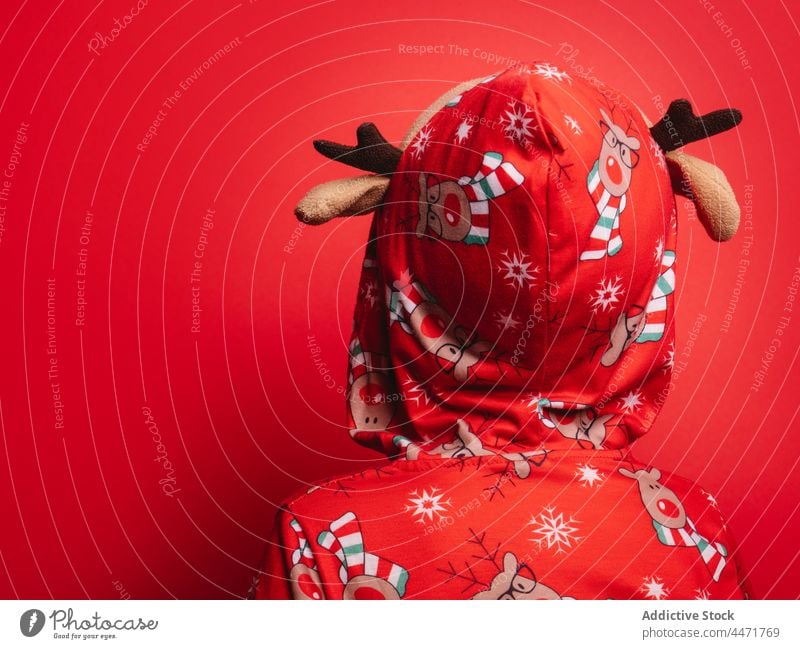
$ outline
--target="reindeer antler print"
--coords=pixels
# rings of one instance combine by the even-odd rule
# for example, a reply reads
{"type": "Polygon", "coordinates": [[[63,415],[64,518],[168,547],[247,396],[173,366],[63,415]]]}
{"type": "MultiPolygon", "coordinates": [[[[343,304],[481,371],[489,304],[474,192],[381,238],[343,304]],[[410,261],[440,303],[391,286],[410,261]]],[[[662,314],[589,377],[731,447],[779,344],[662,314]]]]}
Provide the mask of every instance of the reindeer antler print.
{"type": "Polygon", "coordinates": [[[678,99],[671,102],[667,112],[657,124],[650,128],[651,135],[661,149],[666,152],[674,150],[692,142],[710,137],[733,128],[741,122],[742,114],[738,109],[730,108],[713,111],[701,116],[695,115],[690,102],[685,99],[678,99]]]}
{"type": "Polygon", "coordinates": [[[323,155],[334,160],[362,170],[384,175],[393,173],[398,165],[402,152],[399,148],[391,144],[383,137],[374,123],[367,122],[360,125],[356,131],[357,139],[357,145],[353,146],[341,144],[326,140],[315,140],[313,144],[316,150],[323,155]]]}

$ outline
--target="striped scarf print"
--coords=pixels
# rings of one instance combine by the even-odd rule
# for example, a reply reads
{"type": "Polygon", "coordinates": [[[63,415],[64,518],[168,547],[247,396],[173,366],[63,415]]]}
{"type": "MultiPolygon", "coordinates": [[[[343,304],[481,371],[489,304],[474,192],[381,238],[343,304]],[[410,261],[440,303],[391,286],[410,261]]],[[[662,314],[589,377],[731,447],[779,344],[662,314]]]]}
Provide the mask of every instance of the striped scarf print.
{"type": "Polygon", "coordinates": [[[354,336],[351,340],[349,347],[350,368],[349,381],[351,383],[361,376],[369,372],[378,372],[386,370],[386,360],[384,355],[371,352],[364,349],[358,336],[354,336]]]}
{"type": "Polygon", "coordinates": [[[646,307],[646,319],[644,328],[635,341],[641,343],[658,341],[663,337],[667,321],[667,314],[668,306],[667,297],[675,291],[675,274],[673,266],[676,258],[675,252],[671,250],[665,250],[662,256],[660,272],[652,291],[651,296],[646,307]]]}
{"type": "Polygon", "coordinates": [[[418,305],[424,302],[432,302],[436,301],[420,282],[415,281],[409,276],[393,282],[392,287],[386,286],[386,299],[390,321],[397,321],[407,333],[413,333],[408,323],[408,317],[418,305]]]}
{"type": "Polygon", "coordinates": [[[722,544],[709,542],[706,538],[698,533],[693,522],[687,518],[687,524],[681,528],[668,528],[653,519],[653,524],[658,538],[661,543],[668,546],[697,547],[704,562],[712,576],[713,581],[718,582],[721,574],[726,564],[727,550],[722,544]]]}
{"type": "Polygon", "coordinates": [[[292,566],[302,563],[312,569],[316,569],[316,565],[313,553],[302,529],[297,520],[293,518],[289,524],[291,528],[295,533],[297,538],[297,546],[293,551],[291,556],[292,566]]]}
{"type": "Polygon", "coordinates": [[[503,195],[522,184],[524,177],[510,162],[503,162],[503,156],[499,153],[490,151],[484,154],[481,167],[475,176],[471,178],[467,176],[461,178],[458,182],[463,188],[469,202],[471,217],[471,227],[467,235],[464,239],[464,243],[470,244],[485,245],[489,239],[489,201],[503,195]]]}
{"type": "Polygon", "coordinates": [[[612,256],[616,255],[622,247],[622,240],[619,230],[619,218],[626,206],[626,197],[624,193],[621,197],[612,196],[605,188],[600,181],[599,172],[599,158],[594,164],[587,177],[587,188],[594,203],[599,217],[592,231],[586,248],[579,257],[581,261],[601,259],[607,255],[612,256]]]}
{"type": "Polygon", "coordinates": [[[329,529],[321,532],[318,537],[318,542],[320,546],[332,552],[340,561],[340,579],[344,585],[356,576],[365,575],[380,578],[392,585],[401,597],[404,595],[408,578],[408,572],[400,566],[392,562],[365,551],[363,538],[359,522],[354,512],[347,512],[330,524],[329,529]]]}

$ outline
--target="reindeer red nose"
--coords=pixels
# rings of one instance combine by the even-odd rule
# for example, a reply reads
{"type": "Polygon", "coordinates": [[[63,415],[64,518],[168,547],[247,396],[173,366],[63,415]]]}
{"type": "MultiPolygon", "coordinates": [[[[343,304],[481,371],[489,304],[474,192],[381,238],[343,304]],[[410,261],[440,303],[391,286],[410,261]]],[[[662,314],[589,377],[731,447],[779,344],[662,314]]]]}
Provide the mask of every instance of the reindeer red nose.
{"type": "Polygon", "coordinates": [[[359,394],[361,401],[367,404],[379,404],[385,401],[384,391],[380,384],[376,383],[368,383],[360,390],[359,394]]]}
{"type": "Polygon", "coordinates": [[[428,338],[433,339],[441,337],[444,333],[446,329],[446,324],[440,316],[436,314],[429,314],[424,317],[420,324],[421,334],[428,338]]]}
{"type": "Polygon", "coordinates": [[[663,499],[659,499],[656,504],[660,512],[669,518],[675,518],[679,516],[680,510],[676,503],[671,500],[663,499]]]}
{"type": "Polygon", "coordinates": [[[322,598],[322,594],[320,588],[309,575],[304,573],[298,576],[298,585],[302,593],[310,599],[321,600],[322,598]]]}
{"type": "Polygon", "coordinates": [[[451,193],[446,198],[444,204],[444,213],[446,221],[452,226],[456,226],[459,222],[461,218],[460,209],[461,211],[461,205],[457,195],[455,193],[451,193]]]}
{"type": "Polygon", "coordinates": [[[606,159],[605,164],[606,172],[612,183],[619,184],[622,180],[622,171],[619,160],[614,155],[609,155],[606,159]]]}

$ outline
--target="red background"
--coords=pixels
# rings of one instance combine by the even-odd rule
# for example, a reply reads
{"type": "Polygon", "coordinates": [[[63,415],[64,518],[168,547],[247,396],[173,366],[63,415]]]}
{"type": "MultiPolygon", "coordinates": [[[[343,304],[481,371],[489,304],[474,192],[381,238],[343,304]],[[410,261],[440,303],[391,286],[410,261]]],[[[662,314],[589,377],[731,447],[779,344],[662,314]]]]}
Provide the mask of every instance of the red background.
{"type": "Polygon", "coordinates": [[[96,31],[107,37],[135,1],[99,3],[4,2],[0,8],[1,174],[12,164],[0,243],[2,354],[0,476],[0,596],[25,598],[238,597],[245,594],[271,528],[275,504],[307,482],[360,468],[373,455],[351,444],[342,426],[346,349],[367,218],[296,230],[292,206],[312,184],[351,173],[318,157],[309,142],[318,135],[349,142],[359,122],[374,119],[389,139],[398,140],[419,110],[456,82],[488,74],[516,59],[545,59],[574,74],[581,66],[634,98],[653,120],[661,116],[653,98],[689,97],[700,111],[735,104],[746,116],[738,131],[689,148],[723,167],[740,199],[752,184],[752,237],[717,246],[682,212],[679,249],[678,353],[686,363],[656,427],[635,449],[638,458],[691,477],[715,494],[740,544],[756,597],[793,598],[800,596],[797,365],[800,307],[783,311],[798,260],[797,231],[798,115],[791,89],[799,87],[797,11],[779,2],[695,1],[603,3],[515,2],[294,3],[193,1],[149,4],[95,54],[87,46],[96,31]],[[200,331],[192,333],[192,265],[205,211],[215,208],[199,279],[200,331]],[[144,153],[136,149],[165,101],[199,67],[202,71],[165,113],[144,153]],[[76,325],[79,249],[86,248],[85,323],[76,325]],[[760,388],[753,382],[784,315],[789,317],[760,388]],[[400,45],[444,45],[423,57],[403,53],[400,45]],[[63,408],[63,428],[58,428],[53,401],[54,382],[63,408]],[[86,211],[95,215],[89,241],[80,242],[86,211]],[[238,38],[238,44],[203,68],[215,51],[238,38]],[[26,123],[27,142],[17,144],[17,130],[26,123]],[[323,351],[314,363],[308,339],[323,351]],[[733,308],[730,329],[724,332],[725,311],[733,308]],[[48,315],[49,278],[55,285],[48,315]],[[55,357],[58,377],[47,374],[55,357]]]}

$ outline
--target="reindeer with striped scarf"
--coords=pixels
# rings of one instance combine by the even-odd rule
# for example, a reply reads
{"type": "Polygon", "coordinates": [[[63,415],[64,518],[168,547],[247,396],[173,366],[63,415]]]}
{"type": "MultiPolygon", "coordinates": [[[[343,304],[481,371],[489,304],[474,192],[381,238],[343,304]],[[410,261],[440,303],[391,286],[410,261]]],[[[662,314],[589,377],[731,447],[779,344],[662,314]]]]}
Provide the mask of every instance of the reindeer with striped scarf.
{"type": "Polygon", "coordinates": [[[600,109],[601,118],[600,125],[603,130],[603,137],[599,155],[587,176],[587,189],[595,204],[599,217],[591,233],[589,241],[580,257],[581,261],[601,259],[607,255],[614,256],[621,250],[623,243],[620,232],[620,217],[626,206],[626,195],[631,183],[633,170],[638,162],[640,143],[638,139],[613,122],[606,112],[600,109]]]}
{"type": "Polygon", "coordinates": [[[292,518],[289,524],[295,535],[295,541],[291,556],[292,567],[289,576],[290,586],[294,599],[307,600],[320,600],[325,599],[315,559],[304,532],[296,519],[292,518]]]}
{"type": "Polygon", "coordinates": [[[601,358],[601,364],[606,367],[612,366],[633,343],[657,342],[662,339],[666,328],[669,297],[675,291],[675,273],[674,266],[676,255],[674,250],[664,250],[661,256],[659,275],[653,287],[650,298],[644,308],[634,305],[619,315],[615,326],[611,329],[608,345],[601,358]]]}
{"type": "Polygon", "coordinates": [[[329,529],[321,532],[318,537],[318,544],[335,555],[340,562],[339,577],[344,586],[343,599],[399,599],[403,597],[409,576],[407,570],[399,565],[366,551],[360,523],[355,513],[347,512],[329,524],[329,529]]]}
{"type": "Polygon", "coordinates": [[[485,153],[479,170],[473,177],[463,176],[457,181],[448,180],[440,181],[433,175],[422,172],[419,177],[419,219],[416,229],[417,236],[421,238],[429,231],[443,239],[467,244],[486,245],[489,240],[489,201],[498,198],[522,184],[524,178],[512,163],[503,161],[502,154],[490,151],[485,153]]]}
{"type": "Polygon", "coordinates": [[[633,472],[623,467],[619,469],[619,473],[636,481],[645,509],[650,516],[658,539],[665,546],[696,547],[713,580],[717,583],[725,566],[728,553],[726,548],[720,543],[710,541],[698,532],[693,522],[687,516],[682,503],[673,491],[659,482],[662,473],[656,468],[648,470],[640,469],[633,472]]]}

